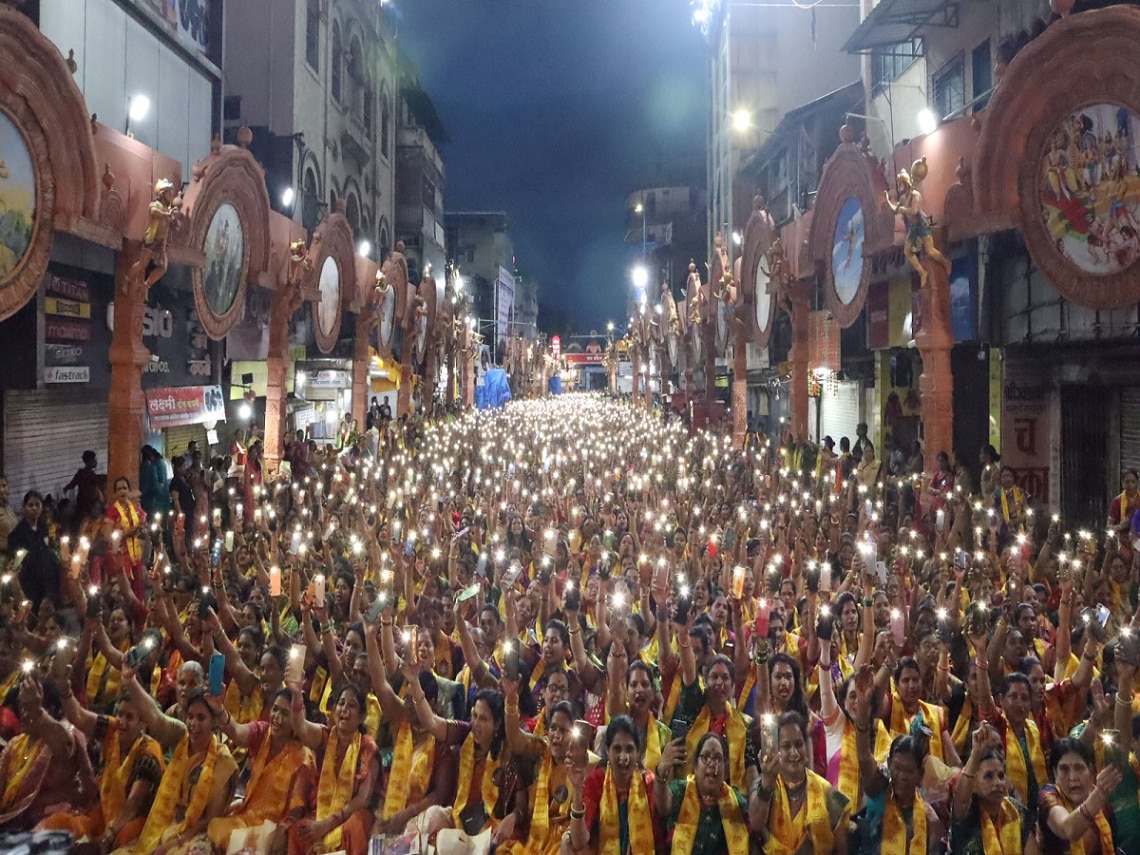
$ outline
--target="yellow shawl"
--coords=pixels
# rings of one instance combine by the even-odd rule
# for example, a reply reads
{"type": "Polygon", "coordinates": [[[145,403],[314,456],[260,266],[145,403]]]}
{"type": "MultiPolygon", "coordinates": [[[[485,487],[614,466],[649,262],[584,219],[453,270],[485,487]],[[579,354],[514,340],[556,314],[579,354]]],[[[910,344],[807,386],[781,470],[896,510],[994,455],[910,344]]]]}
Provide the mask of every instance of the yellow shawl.
{"type": "MultiPolygon", "coordinates": [[[[748,827],[740,809],[735,791],[726,783],[722,783],[718,803],[719,812],[727,846],[727,855],[748,855],[749,849],[748,827]]],[[[694,776],[690,775],[687,780],[685,791],[674,831],[671,852],[677,855],[691,855],[694,847],[701,810],[700,798],[694,776]]]]}
{"type": "MultiPolygon", "coordinates": [[[[745,761],[744,754],[749,727],[745,716],[737,710],[730,699],[726,704],[727,711],[726,722],[726,733],[729,751],[729,783],[741,790],[745,788],[745,761]]],[[[691,727],[686,742],[688,756],[694,756],[697,745],[703,735],[709,731],[711,717],[706,703],[691,727]]]]}
{"type": "Polygon", "coordinates": [[[806,770],[806,797],[805,802],[794,818],[791,814],[790,803],[782,776],[778,776],[775,791],[769,813],[769,837],[764,846],[765,855],[794,855],[810,835],[815,852],[821,855],[831,852],[834,840],[834,833],[829,817],[826,800],[830,787],[827,781],[810,770],[806,770]]]}
{"type": "MultiPolygon", "coordinates": [[[[655,847],[652,821],[644,777],[640,771],[634,771],[627,800],[627,817],[629,833],[629,845],[627,852],[637,855],[653,852],[655,847]]],[[[603,792],[599,807],[599,855],[626,855],[621,850],[620,816],[616,785],[612,777],[612,768],[607,768],[603,783],[603,792]]]]}
{"type": "Polygon", "coordinates": [[[220,744],[216,736],[211,737],[208,749],[201,763],[200,775],[190,792],[188,804],[181,822],[175,822],[176,811],[183,787],[193,769],[190,763],[188,736],[184,736],[166,769],[143,830],[135,846],[135,852],[139,855],[148,855],[156,849],[165,836],[177,836],[199,820],[207,809],[213,792],[214,776],[220,754],[224,753],[230,767],[235,766],[228,752],[220,744]]]}

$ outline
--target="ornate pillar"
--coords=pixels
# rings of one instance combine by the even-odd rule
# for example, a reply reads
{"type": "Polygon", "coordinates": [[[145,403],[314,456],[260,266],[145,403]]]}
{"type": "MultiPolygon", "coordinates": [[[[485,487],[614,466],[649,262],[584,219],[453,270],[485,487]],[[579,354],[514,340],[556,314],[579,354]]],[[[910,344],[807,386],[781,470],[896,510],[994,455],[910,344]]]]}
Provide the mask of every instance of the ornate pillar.
{"type": "MultiPolygon", "coordinates": [[[[398,418],[409,413],[410,409],[412,379],[413,341],[414,332],[410,325],[405,324],[403,335],[403,341],[400,360],[400,384],[398,392],[396,417],[398,418]]],[[[411,299],[409,295],[408,302],[410,307],[411,299]]]]}
{"type": "Polygon", "coordinates": [[[136,266],[143,258],[139,243],[132,242],[117,256],[115,294],[113,313],[114,332],[109,352],[111,371],[111,389],[108,404],[110,430],[107,471],[110,479],[125,476],[137,487],[140,450],[144,434],[144,420],[146,416],[146,401],[141,385],[143,371],[150,358],[150,353],[142,341],[147,286],[136,266]]]}
{"type": "Polygon", "coordinates": [[[732,392],[733,430],[733,439],[735,446],[739,448],[743,447],[747,431],[747,359],[746,338],[743,324],[736,324],[737,333],[734,351],[734,358],[732,392]]]}
{"type": "MultiPolygon", "coordinates": [[[[953,379],[950,356],[953,340],[950,316],[948,263],[924,253],[922,257],[922,265],[926,273],[920,292],[921,327],[915,336],[916,345],[923,359],[923,372],[919,379],[924,440],[924,464],[927,471],[936,471],[936,456],[941,450],[953,454],[953,379]]],[[[938,243],[944,245],[944,230],[937,229],[938,243]]]]}
{"type": "Polygon", "coordinates": [[[791,427],[793,436],[805,439],[808,435],[808,371],[809,349],[809,304],[806,298],[806,285],[800,283],[803,287],[798,290],[804,293],[792,297],[791,321],[792,341],[790,356],[791,367],[790,390],[791,427]]]}
{"type": "Polygon", "coordinates": [[[295,240],[290,245],[290,255],[285,283],[278,285],[271,298],[269,340],[267,356],[267,385],[264,448],[264,456],[269,471],[276,471],[283,454],[283,432],[285,420],[287,393],[286,387],[288,338],[292,316],[301,307],[303,287],[312,270],[312,263],[308,255],[304,240],[295,240]]]}
{"type": "Polygon", "coordinates": [[[639,348],[631,344],[630,351],[631,355],[632,375],[632,385],[631,394],[632,400],[635,406],[639,403],[640,397],[640,375],[641,357],[639,348]]]}
{"type": "Polygon", "coordinates": [[[370,360],[369,350],[372,330],[377,317],[373,306],[370,302],[357,316],[356,334],[354,344],[352,375],[352,413],[359,430],[363,431],[368,407],[370,360]]]}

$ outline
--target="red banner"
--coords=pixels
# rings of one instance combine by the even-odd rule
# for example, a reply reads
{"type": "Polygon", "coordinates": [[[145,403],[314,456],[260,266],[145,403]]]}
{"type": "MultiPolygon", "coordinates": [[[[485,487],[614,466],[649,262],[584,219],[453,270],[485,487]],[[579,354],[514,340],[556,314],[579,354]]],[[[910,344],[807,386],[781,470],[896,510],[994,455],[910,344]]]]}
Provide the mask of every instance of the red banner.
{"type": "Polygon", "coordinates": [[[169,427],[225,420],[224,400],[220,386],[210,386],[158,388],[146,391],[148,419],[153,430],[169,427]]]}
{"type": "Polygon", "coordinates": [[[569,364],[590,365],[599,365],[603,363],[604,359],[604,353],[600,352],[583,352],[581,353],[568,353],[564,354],[565,361],[569,364]]]}

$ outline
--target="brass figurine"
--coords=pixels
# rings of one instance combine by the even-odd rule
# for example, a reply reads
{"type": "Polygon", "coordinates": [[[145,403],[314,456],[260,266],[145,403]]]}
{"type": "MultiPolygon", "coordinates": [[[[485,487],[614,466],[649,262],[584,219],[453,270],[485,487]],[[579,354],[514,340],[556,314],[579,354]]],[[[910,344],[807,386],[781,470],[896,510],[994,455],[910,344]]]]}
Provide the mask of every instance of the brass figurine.
{"type": "Polygon", "coordinates": [[[912,267],[919,272],[921,286],[926,287],[928,274],[922,264],[920,255],[923,251],[949,275],[951,268],[950,262],[934,245],[930,220],[921,210],[921,185],[928,173],[927,158],[923,157],[914,162],[909,173],[905,168],[900,170],[897,177],[900,189],[897,195],[897,201],[892,201],[890,191],[885,191],[887,206],[897,215],[902,215],[906,230],[905,256],[912,267]]]}
{"type": "Polygon", "coordinates": [[[139,257],[132,266],[128,276],[129,282],[141,284],[144,293],[164,276],[168,266],[167,251],[167,243],[172,223],[181,216],[182,198],[175,195],[174,184],[169,180],[164,178],[157,182],[154,189],[154,197],[149,207],[148,223],[139,257]],[[149,274],[145,275],[148,267],[153,264],[149,274]]]}

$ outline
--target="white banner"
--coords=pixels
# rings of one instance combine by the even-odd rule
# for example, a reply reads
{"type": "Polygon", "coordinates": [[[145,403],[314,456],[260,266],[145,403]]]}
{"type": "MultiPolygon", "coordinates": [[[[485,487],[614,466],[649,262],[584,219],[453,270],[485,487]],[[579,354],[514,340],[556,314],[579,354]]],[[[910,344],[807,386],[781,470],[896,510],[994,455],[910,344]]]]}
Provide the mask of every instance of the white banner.
{"type": "Polygon", "coordinates": [[[497,285],[498,291],[497,321],[498,339],[503,340],[507,338],[509,331],[509,323],[512,313],[515,290],[515,277],[504,268],[500,266],[497,285]]]}

